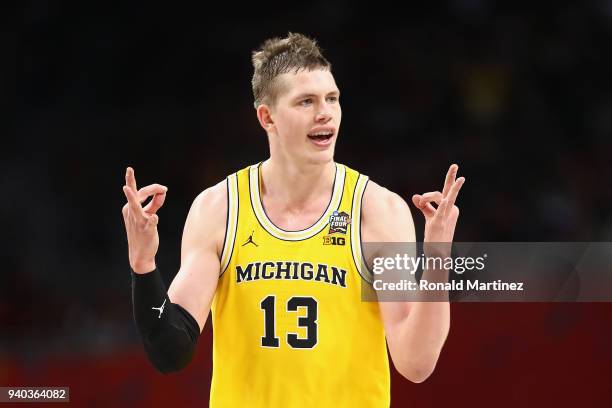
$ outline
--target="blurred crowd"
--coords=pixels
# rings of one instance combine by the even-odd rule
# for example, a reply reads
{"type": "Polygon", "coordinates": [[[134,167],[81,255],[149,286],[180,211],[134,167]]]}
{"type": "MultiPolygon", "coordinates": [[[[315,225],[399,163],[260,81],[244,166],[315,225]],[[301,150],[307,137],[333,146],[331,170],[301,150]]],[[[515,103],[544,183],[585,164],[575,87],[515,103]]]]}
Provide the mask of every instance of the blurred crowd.
{"type": "MultiPolygon", "coordinates": [[[[202,190],[223,179],[229,173],[267,158],[267,141],[252,108],[250,52],[267,38],[297,31],[316,38],[332,65],[342,96],[343,121],[336,150],[337,160],[370,176],[375,181],[408,199],[415,193],[440,189],[448,165],[458,163],[466,181],[458,201],[461,211],[456,241],[612,241],[612,139],[612,64],[608,47],[612,40],[612,1],[577,2],[569,6],[502,7],[481,0],[456,0],[441,6],[394,14],[320,2],[309,3],[300,14],[284,16],[280,11],[256,19],[232,15],[204,16],[175,9],[123,5],[121,10],[99,10],[84,3],[71,10],[53,3],[31,2],[20,11],[21,24],[12,37],[17,58],[14,79],[9,71],[0,83],[5,90],[15,90],[15,114],[7,119],[9,135],[0,154],[1,211],[3,228],[2,283],[0,287],[0,355],[34,358],[51,353],[99,353],[138,342],[131,314],[129,265],[121,209],[125,199],[121,190],[126,165],[134,166],[140,186],[157,181],[170,187],[166,203],[160,212],[158,264],[168,283],[179,268],[181,231],[192,200],[202,190]]],[[[412,207],[418,238],[422,240],[422,215],[412,207]]]]}

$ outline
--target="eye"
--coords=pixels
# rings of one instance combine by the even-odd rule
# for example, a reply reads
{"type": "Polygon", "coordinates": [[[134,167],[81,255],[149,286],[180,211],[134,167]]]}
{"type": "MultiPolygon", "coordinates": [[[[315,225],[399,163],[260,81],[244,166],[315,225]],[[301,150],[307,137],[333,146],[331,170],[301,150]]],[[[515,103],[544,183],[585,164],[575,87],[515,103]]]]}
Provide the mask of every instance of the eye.
{"type": "Polygon", "coordinates": [[[331,96],[327,98],[329,102],[334,103],[338,101],[338,97],[336,96],[331,96]]]}
{"type": "Polygon", "coordinates": [[[310,98],[306,99],[305,99],[301,101],[300,100],[300,105],[304,106],[308,106],[308,105],[312,104],[312,99],[310,98]]]}

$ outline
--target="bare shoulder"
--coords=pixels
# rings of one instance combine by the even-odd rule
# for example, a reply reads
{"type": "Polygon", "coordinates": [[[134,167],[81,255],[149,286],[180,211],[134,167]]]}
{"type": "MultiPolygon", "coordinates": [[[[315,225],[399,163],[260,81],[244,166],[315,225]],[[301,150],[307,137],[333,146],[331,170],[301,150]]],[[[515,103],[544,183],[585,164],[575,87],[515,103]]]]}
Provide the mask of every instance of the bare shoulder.
{"type": "Polygon", "coordinates": [[[414,240],[414,227],[411,213],[408,205],[404,199],[396,193],[389,190],[370,180],[367,185],[363,196],[362,213],[362,218],[363,240],[373,242],[377,241],[381,242],[390,241],[410,241],[414,240]]]}
{"type": "Polygon", "coordinates": [[[382,211],[392,211],[399,212],[406,211],[410,212],[408,205],[398,194],[393,192],[371,180],[369,180],[364,193],[363,202],[363,212],[366,216],[368,212],[375,213],[382,211]]]}
{"type": "Polygon", "coordinates": [[[224,215],[227,211],[227,182],[224,179],[215,185],[204,190],[195,198],[191,209],[204,215],[224,215]]]}
{"type": "Polygon", "coordinates": [[[213,248],[219,253],[221,252],[225,233],[228,203],[227,196],[227,182],[224,180],[215,185],[204,190],[195,198],[191,206],[185,225],[183,233],[183,248],[193,245],[204,248],[204,247],[213,248]]]}

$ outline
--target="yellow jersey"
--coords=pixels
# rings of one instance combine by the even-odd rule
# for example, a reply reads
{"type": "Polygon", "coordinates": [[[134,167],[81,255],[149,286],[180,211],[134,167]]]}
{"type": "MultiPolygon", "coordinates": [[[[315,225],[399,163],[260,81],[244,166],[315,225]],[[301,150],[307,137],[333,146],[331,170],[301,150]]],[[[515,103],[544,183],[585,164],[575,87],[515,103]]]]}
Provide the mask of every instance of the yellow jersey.
{"type": "Polygon", "coordinates": [[[227,176],[228,210],[226,234],[221,259],[221,273],[212,306],[213,330],[213,372],[209,406],[216,407],[368,407],[388,407],[390,402],[390,378],[385,337],[378,303],[361,301],[362,286],[371,290],[371,276],[362,263],[360,228],[362,196],[369,178],[337,162],[332,196],[324,215],[309,228],[298,231],[286,231],[273,224],[266,215],[260,195],[261,163],[227,176]]]}

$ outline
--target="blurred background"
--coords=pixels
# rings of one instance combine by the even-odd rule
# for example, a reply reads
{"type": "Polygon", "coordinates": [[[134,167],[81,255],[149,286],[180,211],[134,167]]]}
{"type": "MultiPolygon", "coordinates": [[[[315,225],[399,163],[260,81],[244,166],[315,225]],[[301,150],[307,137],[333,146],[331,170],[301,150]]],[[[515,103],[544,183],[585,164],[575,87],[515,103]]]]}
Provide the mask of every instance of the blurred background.
{"type": "MultiPolygon", "coordinates": [[[[183,372],[163,377],[146,360],[132,317],[127,246],[121,213],[125,167],[134,166],[139,186],[157,182],[169,186],[167,201],[160,212],[158,264],[169,284],[179,267],[181,234],[187,212],[197,194],[237,170],[267,158],[267,138],[259,126],[252,106],[250,54],[267,38],[298,31],[317,39],[331,63],[342,97],[343,120],[335,157],[409,200],[414,193],[440,189],[449,164],[458,163],[467,181],[458,200],[461,211],[456,241],[612,241],[612,58],[612,0],[549,5],[505,6],[479,0],[456,0],[399,9],[376,5],[318,1],[280,6],[258,3],[227,11],[138,2],[111,3],[26,1],[12,8],[4,5],[2,47],[9,62],[1,70],[0,87],[4,106],[0,172],[2,234],[0,302],[0,386],[70,386],[73,406],[207,406],[211,371],[211,329],[208,324],[201,336],[195,361],[183,372]]],[[[392,406],[540,406],[601,405],[612,400],[608,386],[612,370],[611,305],[606,303],[454,304],[451,331],[435,372],[424,384],[411,384],[393,371],[392,406]]],[[[422,215],[412,206],[418,238],[422,239],[422,215]]]]}

